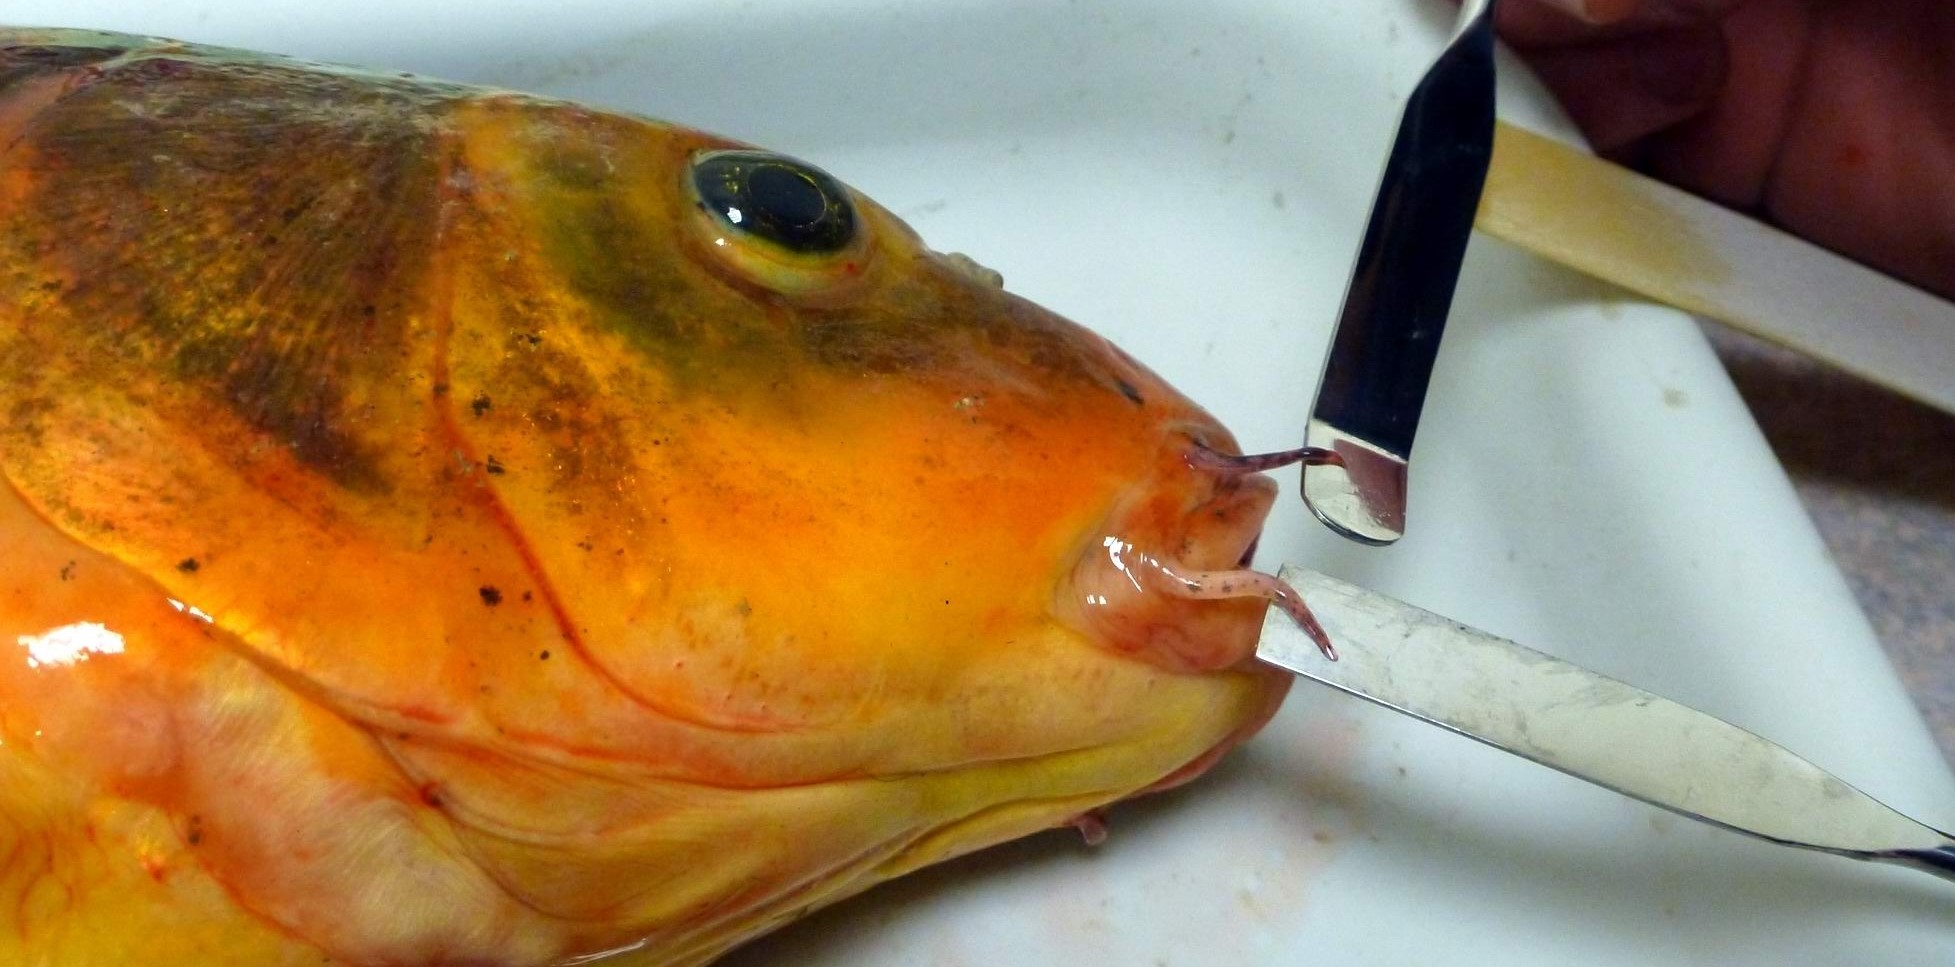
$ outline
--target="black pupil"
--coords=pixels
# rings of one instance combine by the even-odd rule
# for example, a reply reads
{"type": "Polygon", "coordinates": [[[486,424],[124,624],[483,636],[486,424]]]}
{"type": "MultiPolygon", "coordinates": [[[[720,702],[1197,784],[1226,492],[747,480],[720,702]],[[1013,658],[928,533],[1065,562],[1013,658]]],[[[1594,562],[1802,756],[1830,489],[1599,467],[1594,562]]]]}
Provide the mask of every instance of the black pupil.
{"type": "Polygon", "coordinates": [[[755,168],[748,179],[748,196],[751,204],[787,226],[814,226],[827,211],[827,200],[820,187],[800,173],[781,166],[769,165],[755,168]]]}
{"type": "Polygon", "coordinates": [[[854,216],[843,189],[823,172],[780,156],[756,152],[721,152],[701,158],[694,167],[694,182],[703,202],[722,217],[729,226],[796,252],[815,254],[831,253],[845,248],[854,236],[854,216]]]}

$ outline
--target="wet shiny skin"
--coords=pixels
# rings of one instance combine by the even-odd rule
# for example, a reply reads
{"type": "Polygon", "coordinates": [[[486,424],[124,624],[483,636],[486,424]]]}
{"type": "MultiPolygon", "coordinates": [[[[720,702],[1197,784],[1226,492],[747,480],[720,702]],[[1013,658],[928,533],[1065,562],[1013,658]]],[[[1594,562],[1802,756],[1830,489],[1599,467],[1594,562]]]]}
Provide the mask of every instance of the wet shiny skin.
{"type": "Polygon", "coordinates": [[[687,193],[690,159],[730,143],[692,131],[540,99],[99,35],[0,30],[0,542],[0,963],[531,965],[617,950],[617,964],[696,964],[757,933],[918,866],[1057,824],[1140,791],[1189,778],[1273,713],[1286,679],[1248,663],[1263,603],[1124,592],[1099,569],[1110,537],[1192,570],[1230,568],[1253,540],[1271,495],[1266,481],[1190,467],[1189,446],[1235,447],[1215,421],[1097,337],[1001,291],[966,263],[928,251],[887,211],[856,197],[860,240],[830,257],[787,258],[726,232],[687,193]]]}

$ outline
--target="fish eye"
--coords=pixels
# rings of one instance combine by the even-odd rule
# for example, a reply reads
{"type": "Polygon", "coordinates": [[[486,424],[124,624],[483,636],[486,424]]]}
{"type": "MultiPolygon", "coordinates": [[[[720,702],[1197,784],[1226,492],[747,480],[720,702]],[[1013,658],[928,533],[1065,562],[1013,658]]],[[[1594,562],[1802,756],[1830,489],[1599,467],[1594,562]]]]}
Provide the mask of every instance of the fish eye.
{"type": "Polygon", "coordinates": [[[694,203],[691,223],[711,265],[737,279],[787,296],[837,298],[864,277],[864,270],[875,249],[869,242],[868,220],[858,211],[851,191],[821,169],[778,154],[749,150],[722,150],[697,154],[687,168],[686,187],[694,203]]]}
{"type": "Polygon", "coordinates": [[[780,155],[756,151],[722,151],[708,153],[693,161],[692,182],[698,201],[731,232],[747,236],[796,255],[828,255],[847,249],[857,233],[856,216],[847,191],[833,178],[817,168],[780,155]]]}

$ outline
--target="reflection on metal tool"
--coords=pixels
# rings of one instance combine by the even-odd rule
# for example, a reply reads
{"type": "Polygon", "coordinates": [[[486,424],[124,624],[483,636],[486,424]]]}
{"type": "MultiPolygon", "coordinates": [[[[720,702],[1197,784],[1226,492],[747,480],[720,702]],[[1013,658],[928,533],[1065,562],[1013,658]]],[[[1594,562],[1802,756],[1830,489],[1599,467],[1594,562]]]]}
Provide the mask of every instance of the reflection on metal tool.
{"type": "Polygon", "coordinates": [[[1772,742],[1707,714],[1384,596],[1295,566],[1285,566],[1281,577],[1301,594],[1338,648],[1339,659],[1330,662],[1288,615],[1271,608],[1257,651],[1260,660],[1595,784],[1697,820],[1788,846],[1901,865],[1955,881],[1955,841],[1949,834],[1912,820],[1772,742]]]}
{"type": "Polygon", "coordinates": [[[1343,460],[1304,468],[1302,492],[1313,512],[1334,531],[1362,543],[1388,544],[1403,536],[1407,473],[1413,440],[1489,164],[1494,129],[1493,0],[1465,0],[1454,38],[1408,99],[1359,250],[1307,430],[1306,444],[1336,452],[1343,460]]]}

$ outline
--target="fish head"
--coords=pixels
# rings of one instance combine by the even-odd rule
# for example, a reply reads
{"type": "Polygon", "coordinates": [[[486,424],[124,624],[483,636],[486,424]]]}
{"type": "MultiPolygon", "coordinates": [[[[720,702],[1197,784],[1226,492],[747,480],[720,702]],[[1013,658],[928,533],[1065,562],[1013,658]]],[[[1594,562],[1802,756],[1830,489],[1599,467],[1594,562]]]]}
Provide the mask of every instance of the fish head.
{"type": "Polygon", "coordinates": [[[971,260],[934,251],[887,209],[811,164],[689,129],[543,98],[143,38],[61,33],[17,37],[0,78],[0,132],[10,135],[0,187],[0,509],[9,547],[46,546],[32,565],[0,563],[20,641],[97,623],[127,645],[81,662],[0,665],[8,756],[36,737],[35,764],[183,832],[179,860],[286,936],[355,963],[559,962],[629,945],[691,964],[807,911],[932,862],[1068,822],[1113,802],[1193,777],[1273,715],[1289,677],[1250,660],[1266,600],[1241,569],[1275,493],[1266,478],[1213,469],[1237,444],[1214,418],[1103,338],[1007,291],[971,260]],[[101,721],[141,719],[129,742],[167,737],[168,756],[105,741],[101,721]]]}
{"type": "MultiPolygon", "coordinates": [[[[944,767],[962,754],[1029,756],[1054,745],[1053,711],[1077,701],[1064,676],[1141,676],[1209,691],[1229,741],[1271,710],[1283,679],[1248,662],[1267,601],[1252,595],[1191,597],[1189,581],[1243,567],[1276,491],[1269,478],[1216,471],[1194,457],[1237,450],[1221,422],[1102,337],[1012,293],[967,256],[937,253],[885,207],[806,161],[683,129],[628,127],[552,107],[546,127],[573,126],[540,142],[533,105],[488,106],[472,143],[496,163],[471,165],[471,189],[500,191],[521,224],[497,237],[525,239],[562,288],[553,341],[597,347],[578,367],[611,370],[586,403],[621,440],[584,449],[613,452],[638,470],[629,483],[609,476],[584,506],[614,503],[614,520],[645,520],[643,493],[666,506],[653,533],[621,556],[679,570],[662,592],[695,598],[685,620],[752,653],[758,639],[796,683],[761,712],[738,690],[695,705],[707,717],[765,727],[917,706],[953,716],[964,691],[991,697],[981,667],[1014,661],[1012,715],[986,715],[982,750],[944,750],[944,767]],[[705,612],[730,610],[738,627],[719,627],[705,612]],[[832,681],[808,668],[838,668],[832,681]]],[[[1160,735],[1184,712],[1137,699],[1119,711],[1099,706],[1099,735],[1160,735]]]]}
{"type": "MultiPolygon", "coordinates": [[[[483,304],[457,313],[454,394],[495,401],[483,417],[462,420],[477,452],[523,455],[546,425],[584,428],[522,464],[582,469],[495,479],[554,573],[566,613],[594,632],[588,650],[623,687],[697,722],[776,735],[828,734],[838,742],[792,769],[795,781],[858,774],[999,775],[986,808],[1017,798],[1107,801],[1191,776],[1268,719],[1288,679],[1251,661],[1266,601],[1245,566],[1276,490],[1266,476],[1219,472],[1195,457],[1238,449],[1217,419],[1104,338],[1006,290],[997,274],[960,255],[937,252],[881,204],[811,163],[681,127],[650,127],[572,108],[513,100],[475,105],[461,162],[477,228],[457,223],[454,244],[511,249],[508,264],[537,267],[542,293],[482,284],[483,304]],[[993,764],[1067,755],[1089,762],[1098,747],[1110,750],[1090,786],[1063,795],[993,764]],[[511,298],[557,305],[538,348],[485,325],[474,345],[497,351],[474,362],[462,338],[473,321],[520,316],[511,298]],[[536,371],[593,373],[587,393],[536,381],[536,371]],[[567,550],[589,541],[593,514],[610,523],[597,553],[567,550]],[[1246,577],[1241,594],[1215,590],[1216,575],[1246,577]]],[[[775,781],[770,771],[730,766],[747,781],[775,781]]],[[[1041,810],[1048,825],[1072,805],[1041,810]]]]}

